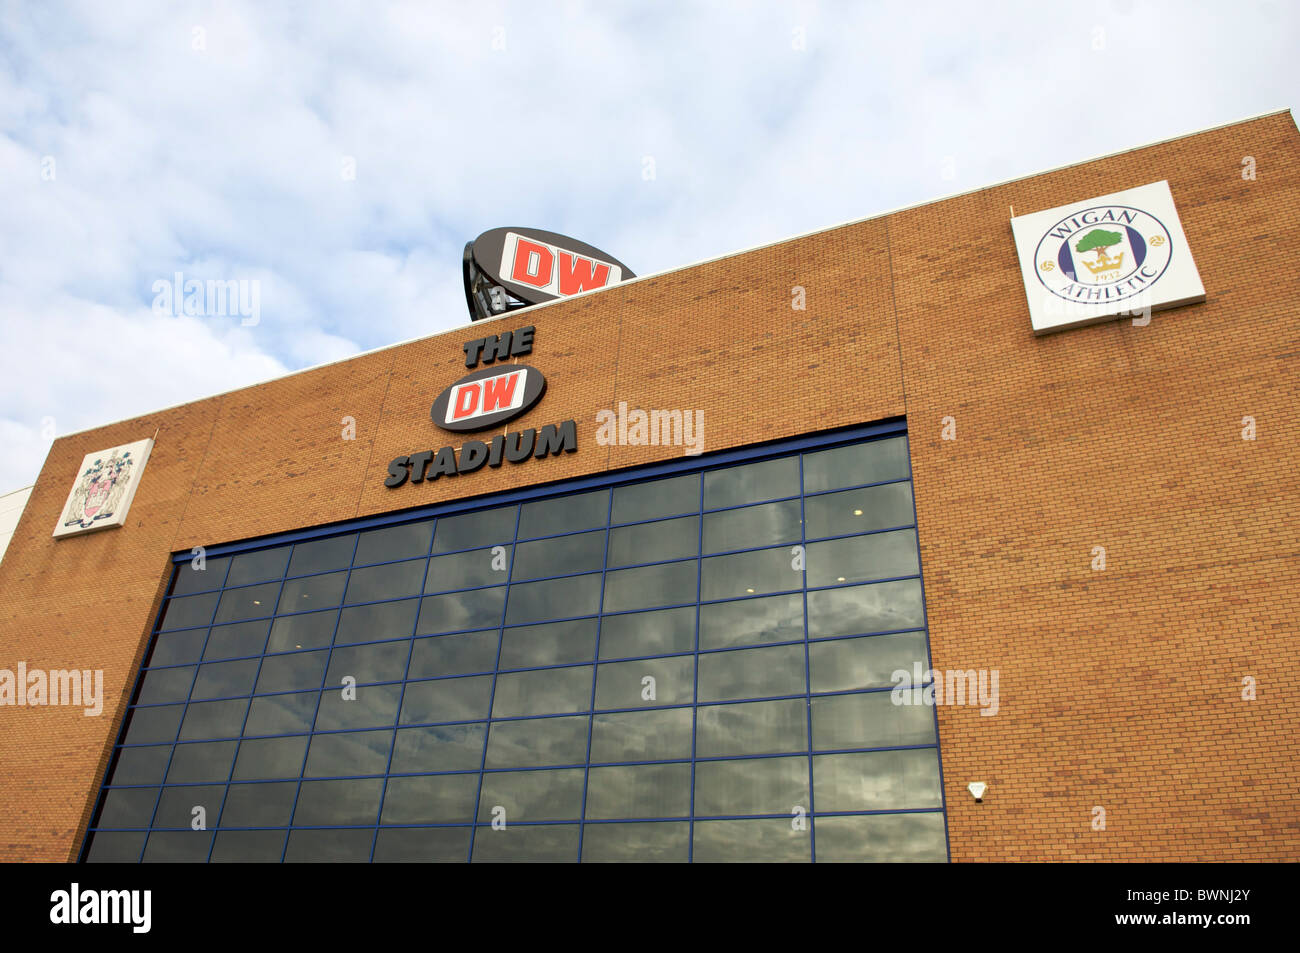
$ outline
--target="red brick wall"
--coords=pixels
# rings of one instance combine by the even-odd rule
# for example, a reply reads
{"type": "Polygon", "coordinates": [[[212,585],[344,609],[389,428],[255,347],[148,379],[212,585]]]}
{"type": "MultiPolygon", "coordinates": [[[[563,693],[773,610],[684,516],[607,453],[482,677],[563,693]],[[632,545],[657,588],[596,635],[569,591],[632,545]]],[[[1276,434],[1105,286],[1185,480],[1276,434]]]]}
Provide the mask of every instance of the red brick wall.
{"type": "Polygon", "coordinates": [[[594,415],[624,399],[631,407],[704,410],[705,451],[907,414],[934,667],[1000,671],[1000,713],[982,718],[976,708],[940,708],[940,735],[954,860],[1177,860],[1300,859],[1296,634],[1300,629],[1300,428],[1295,413],[1300,323],[1300,134],[1285,112],[814,235],[380,352],[56,441],[0,568],[0,667],[104,668],[105,715],[88,719],[77,709],[0,707],[0,860],[75,858],[175,551],[665,459],[676,448],[597,446],[594,415]],[[1119,321],[1038,338],[1032,334],[1009,225],[1010,205],[1021,214],[1168,178],[1207,291],[1207,302],[1155,315],[1146,328],[1119,321]],[[548,395],[511,429],[578,420],[580,452],[389,491],[381,484],[391,457],[448,443],[427,418],[433,396],[465,372],[461,342],[528,323],[538,327],[531,363],[548,376],[548,395]],[[49,537],[83,453],[154,434],[158,439],[125,528],[55,542],[49,537]],[[847,371],[857,383],[853,401],[827,400],[847,371]],[[964,790],[975,779],[990,784],[982,805],[964,790]],[[1242,677],[1257,679],[1257,700],[1241,701],[1242,677]],[[957,440],[939,439],[942,417],[956,419],[957,440]],[[1241,440],[1242,417],[1257,419],[1258,439],[1241,440]],[[1256,157],[1257,180],[1240,179],[1244,155],[1256,157]],[[805,288],[807,311],[791,310],[793,287],[805,288]],[[1092,570],[1093,546],[1106,547],[1106,570],[1092,570]],[[342,440],[344,416],[356,419],[356,441],[342,440]],[[1106,809],[1106,830],[1091,829],[1095,806],[1106,809]]]}

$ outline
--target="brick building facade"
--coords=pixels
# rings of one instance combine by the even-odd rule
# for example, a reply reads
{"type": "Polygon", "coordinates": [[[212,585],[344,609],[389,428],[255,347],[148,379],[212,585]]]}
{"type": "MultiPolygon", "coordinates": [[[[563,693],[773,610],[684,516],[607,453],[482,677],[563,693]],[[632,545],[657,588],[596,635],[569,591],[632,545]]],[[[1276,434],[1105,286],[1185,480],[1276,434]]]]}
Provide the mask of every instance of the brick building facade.
{"type": "Polygon", "coordinates": [[[1285,111],[669,272],[55,440],[0,569],[0,667],[103,669],[106,699],[101,718],[70,708],[0,707],[0,860],[77,859],[178,553],[681,457],[679,446],[600,446],[593,437],[598,412],[618,407],[702,409],[705,454],[884,420],[906,419],[932,666],[1000,671],[1000,711],[992,718],[969,706],[937,709],[950,859],[957,861],[1295,860],[1300,857],[1298,638],[1300,631],[1300,427],[1296,414],[1300,319],[1300,134],[1285,111]],[[1144,327],[1124,319],[1037,338],[1031,330],[1008,217],[1167,179],[1207,291],[1206,301],[1159,313],[1144,327]],[[390,490],[383,484],[390,458],[460,440],[430,426],[429,401],[465,372],[463,341],[527,324],[537,327],[531,363],[547,375],[549,391],[511,430],[577,420],[579,452],[390,490]],[[157,435],[125,527],[57,541],[50,536],[84,453],[157,435]],[[971,780],[989,784],[981,804],[966,792],[971,780]],[[804,288],[806,311],[791,308],[793,288],[804,288]],[[342,440],[343,417],[355,419],[356,439],[342,440]],[[1255,158],[1256,178],[1242,178],[1243,156],[1255,158]],[[1242,439],[1244,417],[1255,419],[1256,439],[1242,439]],[[1106,549],[1105,570],[1093,569],[1097,546],[1106,549]],[[1257,697],[1242,700],[1248,675],[1257,697]]]}

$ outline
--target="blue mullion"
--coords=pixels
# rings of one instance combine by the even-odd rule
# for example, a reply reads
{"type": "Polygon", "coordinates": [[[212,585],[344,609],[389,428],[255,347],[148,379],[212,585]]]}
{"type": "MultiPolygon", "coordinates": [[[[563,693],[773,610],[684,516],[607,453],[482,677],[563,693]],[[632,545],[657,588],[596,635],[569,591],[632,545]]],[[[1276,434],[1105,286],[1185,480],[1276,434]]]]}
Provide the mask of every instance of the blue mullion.
{"type": "Polygon", "coordinates": [[[596,637],[592,665],[592,684],[589,707],[591,711],[587,714],[588,726],[588,733],[584,767],[583,791],[581,803],[577,862],[581,864],[589,781],[597,681],[599,670],[599,657],[600,634],[603,617],[603,608],[608,562],[614,492],[611,487],[607,492],[607,515],[605,523],[604,553],[602,562],[601,583],[596,630],[596,637]]]}
{"type": "Polygon", "coordinates": [[[800,549],[802,560],[801,578],[802,583],[803,637],[805,664],[805,705],[808,754],[808,800],[807,819],[810,836],[810,861],[816,863],[814,789],[811,690],[808,608],[807,601],[808,584],[807,575],[807,538],[804,475],[804,453],[797,456],[800,492],[800,549]]]}
{"type": "MultiPolygon", "coordinates": [[[[390,750],[384,773],[369,862],[373,863],[379,833],[382,828],[382,813],[386,798],[387,783],[391,773],[392,764],[401,717],[405,688],[409,681],[410,666],[413,655],[414,643],[419,626],[419,619],[423,596],[421,596],[421,604],[417,604],[408,651],[408,656],[401,684],[390,746],[390,750]]],[[[432,570],[430,560],[433,547],[437,534],[438,519],[434,518],[430,533],[429,550],[425,557],[425,581],[422,588],[427,587],[428,577],[432,570]]],[[[513,549],[511,549],[511,560],[513,563],[513,549]]]]}
{"type": "MultiPolygon", "coordinates": [[[[315,710],[309,730],[308,739],[296,784],[293,810],[291,814],[282,849],[281,861],[283,865],[287,856],[287,847],[293,825],[293,819],[296,814],[307,761],[310,755],[311,745],[328,676],[334,641],[337,637],[342,615],[341,608],[338,613],[323,669],[320,686],[317,693],[315,710]]],[[[344,586],[345,593],[351,577],[352,565],[355,561],[361,534],[357,531],[353,554],[348,566],[344,586]]],[[[400,710],[395,720],[400,720],[400,710]]]]}
{"type": "MultiPolygon", "coordinates": [[[[166,782],[177,745],[180,740],[180,736],[190,703],[189,698],[192,694],[198,673],[198,664],[196,664],[187,698],[184,702],[181,718],[179,720],[175,738],[173,738],[171,751],[169,752],[166,766],[159,784],[158,796],[155,801],[155,805],[151,815],[149,827],[152,831],[155,822],[162,795],[166,787],[166,782]]],[[[205,653],[211,629],[217,614],[221,600],[220,595],[213,604],[212,619],[209,624],[208,633],[204,638],[204,643],[199,655],[200,661],[205,653]]],[[[142,863],[147,847],[149,835],[145,836],[137,863],[142,863]]],[[[234,562],[233,556],[227,564],[225,573],[223,577],[223,586],[228,577],[234,562]]],[[[215,831],[211,831],[211,836],[214,841],[215,831]]],[[[206,550],[204,556],[205,561],[207,557],[206,550]]],[[[223,811],[224,809],[224,795],[223,797],[223,811]]],[[[209,854],[211,850],[211,842],[209,848],[209,854]]]]}
{"type": "Polygon", "coordinates": [[[478,818],[488,745],[491,739],[492,716],[495,700],[495,692],[499,675],[501,653],[503,645],[506,619],[509,603],[510,586],[517,550],[519,529],[522,513],[522,503],[516,503],[516,523],[510,550],[510,557],[505,584],[506,590],[502,608],[497,651],[492,678],[479,775],[479,782],[476,789],[473,818],[468,856],[465,861],[471,864],[478,825],[478,818]]]}
{"type": "MultiPolygon", "coordinates": [[[[248,706],[246,707],[239,734],[240,741],[236,743],[235,753],[232,759],[226,783],[226,793],[223,799],[221,814],[224,814],[225,800],[229,793],[229,788],[233,780],[233,776],[251,708],[253,693],[250,693],[248,706]]],[[[266,648],[269,643],[269,637],[273,624],[267,627],[266,641],[264,641],[262,654],[258,659],[257,671],[254,678],[253,689],[255,691],[263,661],[266,657],[266,648]]],[[[215,846],[215,838],[220,826],[220,814],[215,822],[212,840],[209,845],[209,851],[205,862],[211,863],[211,856],[215,846]]],[[[276,596],[275,605],[277,609],[283,593],[285,580],[282,576],[280,586],[276,596]]],[[[200,655],[199,660],[196,664],[196,679],[200,667],[205,664],[204,656],[206,652],[206,639],[204,648],[200,655]]],[[[286,571],[293,554],[293,548],[297,545],[292,543],[286,562],[286,571]]],[[[236,557],[232,556],[230,562],[231,567],[236,557]]],[[[176,749],[173,745],[173,754],[176,749]]],[[[209,639],[211,632],[211,627],[209,631],[209,639]]],[[[220,603],[220,597],[217,602],[220,603]]],[[[220,660],[224,662],[229,660],[220,660]]]]}
{"type": "Polygon", "coordinates": [[[699,504],[699,523],[697,557],[697,588],[695,604],[695,635],[693,659],[692,722],[689,817],[688,836],[688,863],[693,863],[693,850],[695,823],[695,800],[699,695],[700,631],[703,565],[704,499],[705,474],[701,473],[700,477],[699,504]]]}

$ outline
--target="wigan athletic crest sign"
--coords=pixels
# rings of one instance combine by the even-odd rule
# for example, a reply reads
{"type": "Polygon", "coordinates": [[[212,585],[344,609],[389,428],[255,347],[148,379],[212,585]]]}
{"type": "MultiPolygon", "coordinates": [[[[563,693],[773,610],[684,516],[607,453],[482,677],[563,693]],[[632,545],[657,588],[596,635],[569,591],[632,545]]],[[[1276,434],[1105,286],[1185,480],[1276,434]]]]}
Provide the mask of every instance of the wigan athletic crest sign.
{"type": "Polygon", "coordinates": [[[99,530],[123,525],[153,445],[152,438],[85,455],[53,535],[57,538],[99,530]]]}
{"type": "Polygon", "coordinates": [[[1112,319],[1121,315],[1149,316],[1149,312],[1204,300],[1205,292],[1181,226],[1167,181],[1011,219],[1012,229],[1019,255],[1034,333],[1042,334],[1112,319]]]}

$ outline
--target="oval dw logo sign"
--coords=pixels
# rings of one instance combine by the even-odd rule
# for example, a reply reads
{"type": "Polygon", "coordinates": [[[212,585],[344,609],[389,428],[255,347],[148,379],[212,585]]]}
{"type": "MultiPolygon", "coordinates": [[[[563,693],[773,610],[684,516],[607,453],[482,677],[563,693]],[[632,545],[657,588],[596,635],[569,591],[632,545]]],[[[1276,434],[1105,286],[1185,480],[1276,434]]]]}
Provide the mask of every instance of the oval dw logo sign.
{"type": "Polygon", "coordinates": [[[442,429],[455,432],[472,432],[488,428],[520,416],[537,403],[545,391],[546,382],[541,372],[529,365],[515,364],[483,369],[467,375],[443,391],[432,405],[431,416],[434,423],[442,429]]]}

